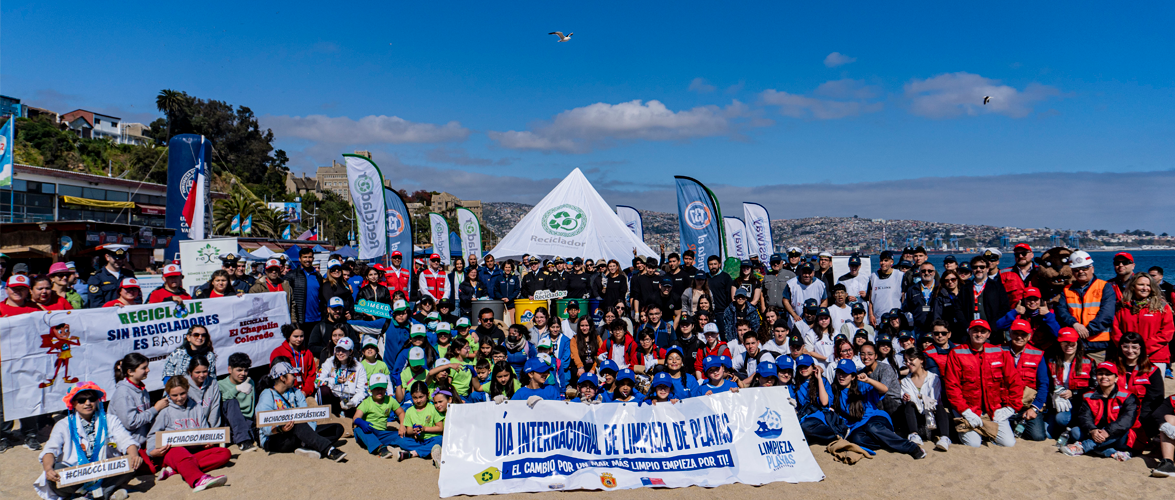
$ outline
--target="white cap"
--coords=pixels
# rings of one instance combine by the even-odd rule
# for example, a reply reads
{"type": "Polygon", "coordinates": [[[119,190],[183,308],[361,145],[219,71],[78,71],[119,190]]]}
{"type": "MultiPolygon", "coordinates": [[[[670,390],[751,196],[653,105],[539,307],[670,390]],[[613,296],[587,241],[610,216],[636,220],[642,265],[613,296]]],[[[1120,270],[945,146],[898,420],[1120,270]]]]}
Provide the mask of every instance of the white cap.
{"type": "Polygon", "coordinates": [[[335,296],[336,297],[331,297],[328,303],[329,307],[333,308],[336,307],[344,307],[345,303],[341,297],[335,296]]]}
{"type": "Polygon", "coordinates": [[[793,246],[793,247],[788,248],[788,253],[802,253],[802,250],[798,247],[793,246]]]}
{"type": "Polygon", "coordinates": [[[337,267],[341,267],[342,263],[338,260],[337,259],[333,259],[328,261],[328,266],[327,264],[328,269],[331,269],[337,267]]]}
{"type": "Polygon", "coordinates": [[[709,333],[714,332],[712,333],[717,333],[719,332],[717,327],[716,324],[711,322],[712,323],[707,323],[703,328],[703,334],[709,333]]]}
{"type": "Polygon", "coordinates": [[[335,344],[335,349],[344,349],[348,351],[353,351],[354,347],[353,341],[348,337],[343,337],[335,344]]]}
{"type": "Polygon", "coordinates": [[[434,364],[434,368],[437,368],[446,365],[450,364],[452,362],[448,359],[443,357],[437,359],[434,364]]]}
{"type": "Polygon", "coordinates": [[[408,306],[406,301],[402,300],[396,300],[393,305],[393,311],[408,310],[408,306]]]}
{"type": "Polygon", "coordinates": [[[548,364],[548,365],[552,364],[551,358],[550,354],[546,353],[539,353],[536,357],[544,363],[548,364]]]}
{"type": "Polygon", "coordinates": [[[823,257],[832,258],[832,254],[830,252],[826,251],[823,251],[818,254],[819,257],[823,257]]]}
{"type": "Polygon", "coordinates": [[[1078,250],[1069,257],[1069,263],[1071,268],[1082,268],[1092,266],[1094,262],[1091,256],[1087,252],[1078,250]]]}
{"type": "Polygon", "coordinates": [[[377,339],[373,336],[369,335],[364,335],[361,340],[362,342],[362,346],[365,347],[369,345],[373,345],[378,347],[378,343],[377,339]]]}
{"type": "Polygon", "coordinates": [[[410,333],[425,332],[427,331],[426,326],[422,324],[417,323],[413,323],[410,329],[410,333]]]}

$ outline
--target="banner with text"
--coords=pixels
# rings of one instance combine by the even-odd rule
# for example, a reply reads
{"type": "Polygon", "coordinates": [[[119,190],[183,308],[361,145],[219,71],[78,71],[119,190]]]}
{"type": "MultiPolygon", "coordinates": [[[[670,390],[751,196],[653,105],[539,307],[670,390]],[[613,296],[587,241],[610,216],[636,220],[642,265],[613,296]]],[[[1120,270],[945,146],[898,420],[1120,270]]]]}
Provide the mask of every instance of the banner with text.
{"type": "Polygon", "coordinates": [[[343,154],[347,169],[347,176],[358,228],[359,248],[359,259],[366,260],[382,257],[387,251],[385,200],[383,193],[383,179],[381,171],[369,158],[359,155],[343,154]]]}
{"type": "Polygon", "coordinates": [[[725,233],[727,257],[732,257],[739,260],[747,260],[749,257],[747,245],[746,227],[741,219],[727,216],[723,218],[725,233]]]}
{"type": "Polygon", "coordinates": [[[394,252],[399,251],[402,255],[402,269],[408,273],[408,282],[411,283],[413,278],[411,264],[413,253],[412,237],[413,233],[411,215],[399,193],[389,187],[384,186],[384,195],[386,210],[387,251],[389,259],[394,252]]]}
{"type": "Polygon", "coordinates": [[[480,227],[480,222],[476,215],[472,210],[462,207],[457,207],[456,212],[459,229],[461,244],[463,258],[467,261],[471,256],[475,257],[476,261],[480,263],[482,256],[482,241],[480,227]]]}
{"type": "Polygon", "coordinates": [[[185,301],[182,308],[173,303],[65,311],[37,312],[0,319],[0,372],[5,420],[65,410],[62,398],[78,381],[93,381],[112,395],[115,387],[113,376],[114,363],[130,352],[138,352],[150,359],[150,374],[145,382],[148,390],[162,389],[164,360],[180,346],[188,329],[195,324],[208,328],[217,357],[216,373],[227,374],[229,355],[238,352],[247,353],[256,367],[267,364],[271,351],[281,344],[280,326],[290,321],[285,293],[276,292],[210,299],[185,301]]]}
{"type": "Polygon", "coordinates": [[[707,188],[695,179],[683,176],[675,176],[678,206],[680,245],[680,251],[691,250],[695,251],[697,265],[701,268],[711,255],[716,255],[721,259],[725,257],[723,246],[723,227],[722,216],[719,207],[707,188]]]}
{"type": "Polygon", "coordinates": [[[532,409],[519,400],[502,404],[482,403],[451,406],[447,414],[439,483],[440,496],[468,495],[586,489],[603,490],[657,487],[715,486],[737,482],[755,485],[777,482],[815,482],[824,477],[805,441],[792,405],[787,402],[787,391],[775,388],[761,388],[688,399],[675,404],[642,405],[630,404],[585,405],[543,400],[532,409]]]}
{"type": "Polygon", "coordinates": [[[433,252],[439,255],[443,264],[447,265],[451,260],[449,229],[447,221],[442,215],[431,211],[428,215],[430,226],[430,235],[433,248],[433,252]]]}
{"type": "Polygon", "coordinates": [[[620,218],[639,240],[644,241],[643,234],[643,220],[641,215],[634,207],[621,205],[616,205],[616,213],[620,218]]]}
{"type": "Polygon", "coordinates": [[[761,263],[766,264],[770,262],[770,257],[774,252],[774,245],[771,231],[769,215],[765,207],[756,203],[743,202],[744,220],[747,232],[749,254],[758,256],[761,263]]]}

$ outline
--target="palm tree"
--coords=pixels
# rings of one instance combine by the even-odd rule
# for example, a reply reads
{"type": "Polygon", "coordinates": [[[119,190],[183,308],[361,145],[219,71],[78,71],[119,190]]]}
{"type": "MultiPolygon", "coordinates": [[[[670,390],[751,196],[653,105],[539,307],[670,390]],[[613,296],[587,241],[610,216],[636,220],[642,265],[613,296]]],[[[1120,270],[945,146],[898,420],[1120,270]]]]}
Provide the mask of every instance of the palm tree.
{"type": "Polygon", "coordinates": [[[241,224],[248,216],[254,215],[260,210],[265,209],[264,204],[250,199],[239,193],[233,193],[229,198],[215,201],[213,209],[213,234],[230,234],[232,219],[239,214],[241,218],[241,224]]]}
{"type": "Polygon", "coordinates": [[[260,209],[254,213],[253,225],[254,235],[263,237],[278,238],[287,225],[292,224],[288,222],[286,213],[282,210],[265,207],[260,209]]]}
{"type": "Polygon", "coordinates": [[[184,92],[167,89],[160,91],[156,99],[157,109],[161,112],[165,113],[167,117],[167,142],[171,137],[171,128],[177,113],[183,110],[190,100],[190,97],[184,92]]]}

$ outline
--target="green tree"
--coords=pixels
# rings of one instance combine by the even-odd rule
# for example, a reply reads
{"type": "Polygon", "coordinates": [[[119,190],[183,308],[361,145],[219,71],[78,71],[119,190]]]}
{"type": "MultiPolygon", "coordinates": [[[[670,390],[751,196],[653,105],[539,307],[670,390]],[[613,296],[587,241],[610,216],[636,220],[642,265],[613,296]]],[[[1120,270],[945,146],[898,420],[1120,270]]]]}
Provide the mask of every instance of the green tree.
{"type": "MultiPolygon", "coordinates": [[[[172,124],[177,122],[180,116],[188,112],[193,100],[187,93],[168,89],[160,90],[160,92],[156,98],[157,109],[162,112],[167,116],[166,125],[166,133],[163,137],[163,143],[166,145],[172,136],[172,124]]],[[[158,123],[158,120],[152,124],[158,123]]]]}
{"type": "MultiPolygon", "coordinates": [[[[232,219],[240,214],[242,224],[247,217],[265,208],[263,204],[241,193],[233,193],[227,199],[215,200],[213,208],[213,234],[230,234],[232,219]]],[[[254,225],[258,221],[254,218],[254,225]]]]}

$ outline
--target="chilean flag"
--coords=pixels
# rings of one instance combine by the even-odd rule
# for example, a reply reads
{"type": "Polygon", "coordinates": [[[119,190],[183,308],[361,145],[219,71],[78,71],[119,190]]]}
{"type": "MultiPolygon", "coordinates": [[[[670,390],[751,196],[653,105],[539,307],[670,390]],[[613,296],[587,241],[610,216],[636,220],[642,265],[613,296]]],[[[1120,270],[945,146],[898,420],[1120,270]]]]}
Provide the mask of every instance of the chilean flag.
{"type": "Polygon", "coordinates": [[[195,172],[182,213],[182,219],[189,227],[189,238],[195,240],[205,239],[205,199],[207,195],[205,186],[207,181],[206,165],[204,155],[204,137],[201,135],[200,145],[197,149],[195,172]]]}

